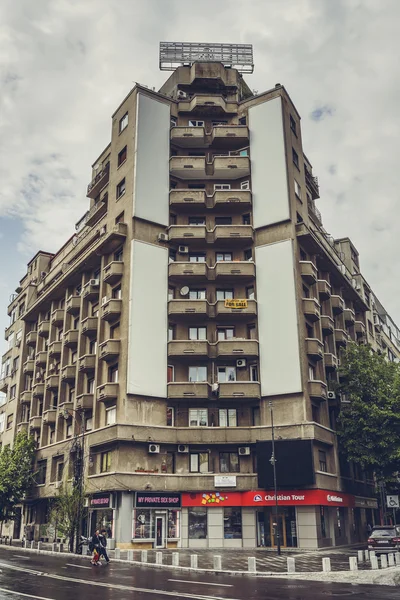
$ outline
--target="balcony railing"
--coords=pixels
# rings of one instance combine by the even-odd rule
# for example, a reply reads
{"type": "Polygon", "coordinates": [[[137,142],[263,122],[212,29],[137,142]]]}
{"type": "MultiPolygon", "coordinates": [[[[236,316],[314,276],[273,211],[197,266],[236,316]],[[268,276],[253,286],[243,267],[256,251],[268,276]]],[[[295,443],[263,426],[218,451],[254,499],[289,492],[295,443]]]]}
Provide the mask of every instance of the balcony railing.
{"type": "Polygon", "coordinates": [[[88,186],[87,191],[87,196],[92,198],[96,198],[100,191],[106,184],[108,182],[109,176],[110,164],[111,163],[107,162],[100,172],[97,173],[97,174],[88,186]]]}
{"type": "Polygon", "coordinates": [[[306,167],[305,169],[305,175],[306,183],[308,186],[312,194],[312,199],[314,200],[320,197],[319,192],[319,188],[318,177],[312,175],[312,174],[306,167]]]}

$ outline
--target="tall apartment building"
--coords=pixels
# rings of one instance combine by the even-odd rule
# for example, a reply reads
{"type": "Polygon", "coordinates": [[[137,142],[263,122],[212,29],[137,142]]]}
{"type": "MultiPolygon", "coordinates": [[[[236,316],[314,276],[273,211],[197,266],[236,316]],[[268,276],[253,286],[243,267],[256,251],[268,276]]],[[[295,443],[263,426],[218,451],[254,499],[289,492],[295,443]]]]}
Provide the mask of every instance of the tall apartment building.
{"type": "Polygon", "coordinates": [[[315,202],[319,196],[318,182],[303,151],[299,113],[281,84],[254,96],[239,70],[208,59],[178,64],[158,93],[137,84],[112,115],[111,141],[95,161],[87,193],[91,205],[77,225],[77,231],[55,255],[40,251],[34,256],[8,308],[10,317],[0,390],[6,395],[0,418],[2,443],[11,443],[16,431],[30,431],[37,441],[37,485],[23,507],[22,524],[31,527],[36,539],[48,537],[47,506],[61,484],[73,476],[77,435],[84,439],[87,529],[103,524],[119,547],[253,547],[275,545],[271,483],[271,405],[275,424],[281,540],[284,546],[313,547],[338,545],[364,538],[366,522],[373,522],[376,505],[371,477],[339,464],[335,420],[340,405],[333,390],[342,349],[350,342],[371,342],[395,359],[400,356],[400,334],[361,275],[357,252],[349,239],[334,240],[325,231],[315,202]]]}

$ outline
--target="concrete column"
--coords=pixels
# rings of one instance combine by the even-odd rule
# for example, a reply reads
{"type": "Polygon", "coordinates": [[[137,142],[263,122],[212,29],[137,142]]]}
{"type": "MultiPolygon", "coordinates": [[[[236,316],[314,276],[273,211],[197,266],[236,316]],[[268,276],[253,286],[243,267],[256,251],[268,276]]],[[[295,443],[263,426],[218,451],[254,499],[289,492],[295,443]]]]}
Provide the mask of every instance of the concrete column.
{"type": "Polygon", "coordinates": [[[147,563],[148,559],[148,554],[147,550],[142,550],[141,553],[141,562],[146,563],[147,563]]]}
{"type": "Polygon", "coordinates": [[[358,566],[357,559],[356,557],[349,557],[349,563],[350,571],[354,571],[358,570],[358,566]]]}
{"type": "Polygon", "coordinates": [[[364,552],[361,550],[360,549],[357,553],[358,564],[359,563],[365,562],[364,561],[364,552]]]}
{"type": "Polygon", "coordinates": [[[288,557],[287,560],[287,572],[290,573],[295,573],[296,569],[295,568],[295,558],[291,557],[288,557]]]}
{"type": "Polygon", "coordinates": [[[395,562],[398,567],[400,564],[400,552],[396,552],[395,555],[395,562]]]}
{"type": "Polygon", "coordinates": [[[208,521],[208,548],[219,548],[224,545],[223,518],[223,510],[222,506],[217,508],[212,508],[208,509],[207,513],[208,521]]]}
{"type": "Polygon", "coordinates": [[[371,550],[372,551],[369,551],[370,560],[372,557],[376,557],[376,555],[375,551],[371,550]]]}
{"type": "Polygon", "coordinates": [[[187,548],[189,544],[188,535],[188,509],[186,508],[182,508],[181,511],[181,545],[183,548],[187,548]]]}
{"type": "Polygon", "coordinates": [[[298,546],[301,548],[307,548],[314,549],[318,548],[318,524],[317,511],[315,506],[296,506],[298,539],[298,546]]]}
{"type": "Polygon", "coordinates": [[[172,555],[172,565],[175,566],[179,566],[179,553],[177,552],[173,552],[172,555]]]}
{"type": "Polygon", "coordinates": [[[254,557],[248,557],[248,571],[251,572],[255,573],[256,571],[256,558],[254,557]]]}
{"type": "Polygon", "coordinates": [[[162,552],[156,552],[156,564],[160,564],[160,566],[163,562],[163,556],[162,552]]]}
{"type": "Polygon", "coordinates": [[[120,548],[115,548],[114,554],[114,558],[116,559],[120,559],[121,557],[121,552],[120,548]]]}
{"type": "Polygon", "coordinates": [[[129,561],[133,561],[134,557],[133,550],[128,550],[127,553],[127,560],[129,561]]]}
{"type": "Polygon", "coordinates": [[[198,555],[190,555],[190,564],[191,568],[196,569],[198,568],[198,555]]]}
{"type": "Polygon", "coordinates": [[[394,554],[393,553],[389,553],[388,556],[388,563],[389,567],[394,566],[395,566],[394,554]]]}
{"type": "Polygon", "coordinates": [[[118,508],[115,512],[116,518],[116,536],[115,534],[116,540],[120,543],[127,543],[131,542],[132,521],[133,499],[133,494],[130,492],[118,492],[118,496],[119,500],[118,504],[118,508]]]}
{"type": "Polygon", "coordinates": [[[381,568],[383,569],[388,567],[387,555],[383,554],[381,556],[381,568]]]}
{"type": "Polygon", "coordinates": [[[257,546],[257,541],[256,512],[255,508],[247,507],[242,507],[242,541],[243,547],[253,548],[257,546]]]}
{"type": "Polygon", "coordinates": [[[369,552],[370,551],[366,550],[364,552],[364,560],[366,563],[369,559],[369,552]]]}
{"type": "Polygon", "coordinates": [[[222,570],[222,557],[219,555],[214,555],[213,558],[213,566],[214,570],[222,570]]]}
{"type": "Polygon", "coordinates": [[[322,568],[323,572],[331,572],[331,562],[329,557],[327,557],[322,559],[322,568]]]}
{"type": "Polygon", "coordinates": [[[371,569],[373,570],[377,570],[379,568],[378,563],[377,557],[374,555],[376,554],[372,555],[370,553],[371,569]]]}

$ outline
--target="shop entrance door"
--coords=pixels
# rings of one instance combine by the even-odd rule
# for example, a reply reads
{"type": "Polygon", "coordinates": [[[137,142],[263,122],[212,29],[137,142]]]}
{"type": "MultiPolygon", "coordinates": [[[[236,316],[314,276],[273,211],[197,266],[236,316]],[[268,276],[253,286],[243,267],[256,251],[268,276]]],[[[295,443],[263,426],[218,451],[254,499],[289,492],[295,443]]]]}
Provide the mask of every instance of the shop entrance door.
{"type": "Polygon", "coordinates": [[[166,522],[165,515],[156,515],[155,520],[155,548],[161,548],[165,547],[166,531],[166,522]]]}
{"type": "MultiPolygon", "coordinates": [[[[277,525],[279,528],[280,539],[280,543],[281,547],[287,547],[286,530],[285,523],[283,515],[278,515],[277,520],[277,525]]],[[[270,532],[272,547],[277,547],[277,533],[275,525],[274,526],[275,520],[275,515],[270,515],[270,532]]]]}

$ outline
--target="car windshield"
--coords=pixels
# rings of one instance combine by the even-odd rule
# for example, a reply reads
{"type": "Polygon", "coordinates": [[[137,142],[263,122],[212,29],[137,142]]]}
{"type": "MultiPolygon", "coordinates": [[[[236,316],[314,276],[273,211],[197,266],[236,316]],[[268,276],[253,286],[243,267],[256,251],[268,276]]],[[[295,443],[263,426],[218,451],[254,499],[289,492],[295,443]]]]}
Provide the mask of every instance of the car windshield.
{"type": "Polygon", "coordinates": [[[396,530],[394,529],[378,529],[380,530],[375,530],[373,531],[371,536],[369,536],[373,538],[380,537],[392,537],[396,536],[396,530]]]}

